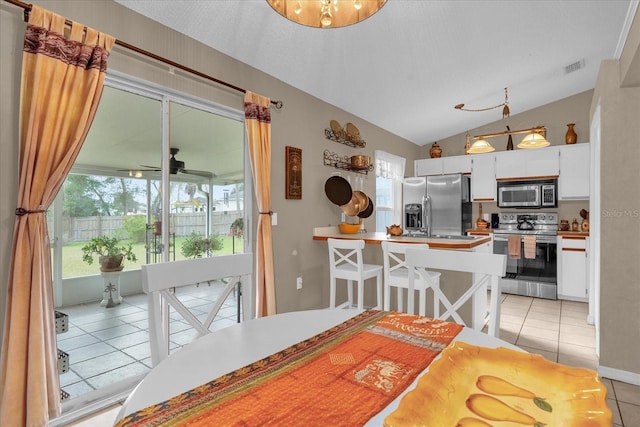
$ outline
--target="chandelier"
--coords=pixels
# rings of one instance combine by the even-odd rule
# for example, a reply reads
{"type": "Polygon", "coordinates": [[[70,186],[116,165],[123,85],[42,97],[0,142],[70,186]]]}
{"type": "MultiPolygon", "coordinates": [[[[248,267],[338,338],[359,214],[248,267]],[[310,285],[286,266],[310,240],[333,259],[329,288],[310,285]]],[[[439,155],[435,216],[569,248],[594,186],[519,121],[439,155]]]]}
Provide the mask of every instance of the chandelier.
{"type": "Polygon", "coordinates": [[[266,0],[269,5],[278,13],[284,17],[296,23],[307,26],[321,28],[333,28],[342,27],[357,23],[373,15],[385,4],[386,0],[266,0]]]}

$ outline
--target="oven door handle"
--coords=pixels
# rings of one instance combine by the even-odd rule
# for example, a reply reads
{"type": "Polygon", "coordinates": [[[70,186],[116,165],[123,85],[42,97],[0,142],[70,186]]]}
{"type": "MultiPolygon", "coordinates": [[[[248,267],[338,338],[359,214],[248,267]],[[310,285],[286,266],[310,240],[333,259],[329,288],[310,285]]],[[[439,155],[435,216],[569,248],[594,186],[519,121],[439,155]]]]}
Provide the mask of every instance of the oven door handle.
{"type": "MultiPolygon", "coordinates": [[[[536,235],[536,243],[541,243],[556,244],[557,242],[556,236],[546,236],[536,235]]],[[[504,242],[508,241],[508,237],[514,234],[498,234],[494,233],[494,241],[504,242]]],[[[515,234],[520,237],[521,243],[524,239],[524,235],[520,234],[515,234]]]]}

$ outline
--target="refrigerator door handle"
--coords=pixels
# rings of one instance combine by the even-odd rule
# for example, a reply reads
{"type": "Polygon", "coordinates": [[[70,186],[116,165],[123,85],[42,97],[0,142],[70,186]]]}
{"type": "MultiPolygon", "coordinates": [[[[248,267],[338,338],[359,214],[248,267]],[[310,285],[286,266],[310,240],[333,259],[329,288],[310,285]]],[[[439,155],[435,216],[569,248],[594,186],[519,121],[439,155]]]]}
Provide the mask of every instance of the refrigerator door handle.
{"type": "Polygon", "coordinates": [[[429,237],[431,236],[431,224],[432,220],[431,203],[431,198],[427,195],[424,196],[423,211],[423,218],[425,219],[424,223],[426,228],[428,238],[429,237]]]}

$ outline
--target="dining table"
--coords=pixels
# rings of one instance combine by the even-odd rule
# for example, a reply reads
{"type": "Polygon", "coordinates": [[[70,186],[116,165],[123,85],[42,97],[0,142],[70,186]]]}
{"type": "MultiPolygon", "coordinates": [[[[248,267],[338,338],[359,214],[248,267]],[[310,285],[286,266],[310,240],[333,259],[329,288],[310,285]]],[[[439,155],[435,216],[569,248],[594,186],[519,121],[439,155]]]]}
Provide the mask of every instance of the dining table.
{"type": "MultiPolygon", "coordinates": [[[[194,395],[194,391],[202,391],[203,385],[215,383],[219,385],[250,367],[262,366],[259,361],[276,359],[273,355],[285,356],[302,343],[312,346],[329,331],[341,340],[346,340],[343,330],[354,327],[356,322],[366,323],[369,330],[375,329],[380,322],[390,318],[397,322],[407,317],[413,322],[406,325],[417,325],[435,321],[430,330],[452,331],[448,340],[423,342],[417,343],[428,350],[438,348],[425,356],[425,363],[416,370],[400,392],[375,413],[358,425],[382,426],[385,417],[396,409],[403,396],[416,385],[419,377],[429,369],[429,361],[438,359],[442,349],[459,341],[488,348],[502,347],[518,351],[523,351],[510,343],[462,325],[401,313],[351,309],[323,309],[291,312],[258,318],[224,328],[203,336],[173,353],[152,369],[130,394],[122,406],[115,421],[118,426],[148,425],[137,422],[155,411],[169,406],[167,402],[182,402],[194,395]]],[[[375,385],[378,389],[390,388],[390,382],[381,381],[381,372],[387,372],[389,378],[394,379],[401,370],[396,366],[391,368],[381,363],[375,385]]],[[[348,363],[346,355],[350,352],[333,348],[337,356],[333,364],[348,363]]],[[[365,382],[368,370],[353,368],[356,377],[365,382]]],[[[229,425],[256,425],[242,422],[243,413],[236,411],[238,419],[229,425]]],[[[293,395],[282,392],[281,399],[295,399],[295,390],[293,395]]],[[[291,363],[312,357],[308,354],[303,353],[291,363]]],[[[299,374],[308,375],[307,384],[311,384],[318,375],[299,374]]],[[[309,401],[303,407],[312,408],[319,401],[309,401]]],[[[403,348],[393,343],[390,348],[403,348]]],[[[213,425],[228,425],[213,421],[213,425]]],[[[333,425],[349,425],[345,423],[337,422],[333,425]]],[[[410,356],[418,360],[424,356],[410,356]]],[[[414,326],[400,325],[410,329],[414,326]]],[[[327,368],[319,367],[322,372],[327,368]]],[[[268,425],[280,425],[276,422],[268,425]]]]}

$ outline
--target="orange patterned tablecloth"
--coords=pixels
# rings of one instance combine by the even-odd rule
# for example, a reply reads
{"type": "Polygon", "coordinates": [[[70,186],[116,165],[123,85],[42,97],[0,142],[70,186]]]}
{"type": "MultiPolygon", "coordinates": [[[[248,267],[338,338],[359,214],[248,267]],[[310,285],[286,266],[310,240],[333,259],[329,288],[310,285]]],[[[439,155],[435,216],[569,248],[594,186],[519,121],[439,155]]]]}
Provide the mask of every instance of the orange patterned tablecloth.
{"type": "Polygon", "coordinates": [[[324,332],[265,358],[165,401],[133,413],[120,420],[117,427],[164,426],[258,426],[363,425],[398,396],[462,330],[462,325],[401,313],[369,310],[324,332]]]}

